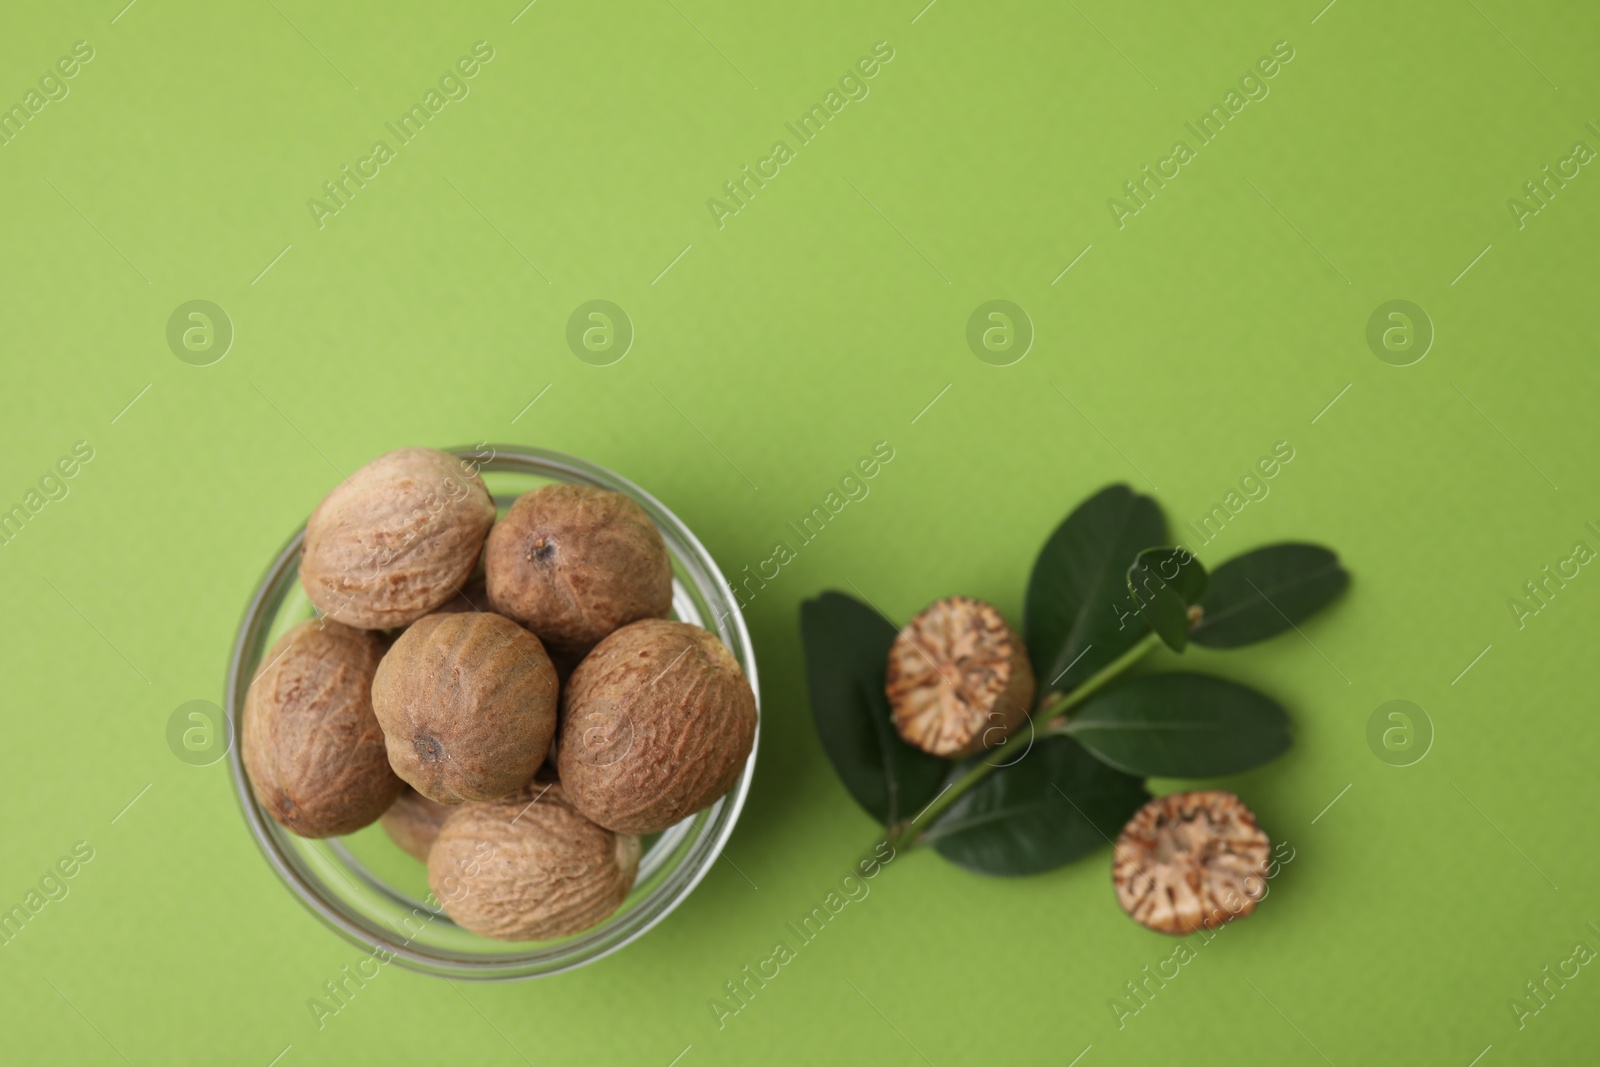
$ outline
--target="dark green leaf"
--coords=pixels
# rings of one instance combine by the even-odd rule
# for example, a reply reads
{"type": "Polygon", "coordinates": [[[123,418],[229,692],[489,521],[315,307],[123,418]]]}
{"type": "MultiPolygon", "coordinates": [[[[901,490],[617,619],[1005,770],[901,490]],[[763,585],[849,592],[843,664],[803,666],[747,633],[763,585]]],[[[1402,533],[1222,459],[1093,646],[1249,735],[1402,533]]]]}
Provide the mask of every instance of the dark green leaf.
{"type": "Polygon", "coordinates": [[[827,592],[801,605],[801,629],[808,687],[815,723],[824,748],[847,790],[867,812],[887,827],[916,814],[937,793],[950,763],[905,744],[893,726],[885,689],[888,652],[898,631],[874,610],[841,593],[827,592]]]}
{"type": "Polygon", "coordinates": [[[1211,648],[1232,648],[1251,644],[1289,630],[1333,600],[1349,583],[1349,576],[1333,552],[1320,546],[1300,543],[1281,543],[1260,548],[1226,562],[1212,573],[1200,603],[1204,615],[1190,631],[1190,640],[1211,648]]]}
{"type": "Polygon", "coordinates": [[[1287,750],[1291,742],[1287,713],[1276,702],[1254,689],[1220,678],[1188,672],[1171,672],[1136,676],[1092,697],[1068,720],[1064,730],[1105,763],[1131,774],[1166,777],[1208,777],[1238,773],[1269,761],[1287,750]]]}
{"type": "Polygon", "coordinates": [[[1128,590],[1146,622],[1173,651],[1182,652],[1187,644],[1190,605],[1197,603],[1206,586],[1207,576],[1203,565],[1184,548],[1151,548],[1140,553],[1127,573],[1128,590]]]}
{"type": "Polygon", "coordinates": [[[1140,551],[1166,541],[1165,519],[1154,499],[1137,494],[1123,484],[1102,489],[1075,509],[1046,541],[1033,567],[1026,598],[1023,630],[1041,694],[1070,691],[1136,644],[1149,630],[1127,595],[1126,572],[1140,551]]]}
{"type": "MultiPolygon", "coordinates": [[[[1113,769],[1095,759],[1070,737],[1041,738],[1015,764],[998,769],[950,806],[926,833],[925,840],[949,861],[977,873],[1006,876],[1034,874],[1061,866],[1113,841],[1132,814],[1150,798],[1141,780],[1113,769]]],[[[990,752],[976,759],[1000,759],[1002,752],[990,752]]]]}

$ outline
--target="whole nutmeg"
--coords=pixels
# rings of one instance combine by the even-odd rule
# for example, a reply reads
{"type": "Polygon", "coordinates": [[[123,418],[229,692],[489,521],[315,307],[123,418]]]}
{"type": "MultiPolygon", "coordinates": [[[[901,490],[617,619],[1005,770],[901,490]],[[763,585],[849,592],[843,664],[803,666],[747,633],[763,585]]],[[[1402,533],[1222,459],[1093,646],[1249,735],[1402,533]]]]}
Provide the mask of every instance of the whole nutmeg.
{"type": "Polygon", "coordinates": [[[660,532],[640,505],[621,493],[585,486],[552,483],[519,497],[489,535],[485,555],[488,595],[496,610],[533,630],[554,651],[578,658],[617,628],[639,619],[666,617],[672,605],[671,561],[660,532]]]}
{"type": "Polygon", "coordinates": [[[452,454],[425,448],[409,448],[388,453],[357,470],[323,499],[307,522],[299,577],[309,598],[325,615],[348,625],[368,629],[394,628],[413,622],[445,603],[471,575],[497,510],[477,471],[452,454]]]}
{"type": "Polygon", "coordinates": [[[453,811],[442,827],[428,857],[429,887],[455,923],[480,935],[510,941],[551,939],[581,932],[612,914],[629,895],[640,859],[640,840],[634,835],[613,833],[584,818],[570,803],[559,783],[541,778],[512,795],[494,801],[465,803],[453,811]]]}
{"type": "Polygon", "coordinates": [[[1130,820],[1116,842],[1112,877],[1119,904],[1128,915],[1151,930],[1182,936],[1203,928],[1212,929],[1251,912],[1267,892],[1271,840],[1258,826],[1253,813],[1231,792],[1215,790],[1172,794],[1149,801],[1130,820]]]}
{"type": "Polygon", "coordinates": [[[754,742],[758,714],[753,691],[734,657],[715,635],[700,627],[676,621],[642,620],[623,627],[603,640],[575,669],[564,692],[557,762],[562,783],[577,810],[611,830],[641,834],[662,831],[715,801],[730,789],[744,767],[754,742]]]}
{"type": "Polygon", "coordinates": [[[276,821],[303,837],[330,837],[354,832],[379,818],[404,786],[389,766],[382,733],[372,707],[369,689],[387,644],[381,636],[317,618],[293,627],[272,646],[246,694],[240,751],[255,797],[276,821]]]}
{"type": "Polygon", "coordinates": [[[492,613],[439,613],[418,620],[401,635],[379,665],[372,683],[372,705],[386,738],[388,758],[396,773],[424,796],[443,804],[492,799],[513,792],[531,779],[548,754],[556,726],[557,682],[555,671],[538,638],[510,620],[492,613]]]}
{"type": "Polygon", "coordinates": [[[898,634],[890,650],[885,685],[896,729],[908,743],[934,755],[951,758],[965,757],[997,745],[1026,720],[1035,694],[1035,678],[1023,643],[993,606],[978,600],[958,596],[937,601],[911,620],[898,634]]]}
{"type": "Polygon", "coordinates": [[[401,849],[424,863],[444,821],[457,808],[433,801],[408,786],[381,817],[381,823],[386,833],[401,849]]]}

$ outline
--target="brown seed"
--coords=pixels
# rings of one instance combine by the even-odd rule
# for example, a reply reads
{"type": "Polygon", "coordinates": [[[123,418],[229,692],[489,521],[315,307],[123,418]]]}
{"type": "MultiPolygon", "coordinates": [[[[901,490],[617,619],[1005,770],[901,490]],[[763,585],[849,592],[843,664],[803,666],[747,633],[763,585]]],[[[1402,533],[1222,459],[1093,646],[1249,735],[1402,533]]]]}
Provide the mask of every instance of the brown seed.
{"type": "Polygon", "coordinates": [[[388,758],[396,773],[423,795],[445,805],[506,795],[527,783],[548,755],[556,724],[557,683],[555,671],[538,638],[510,620],[492,613],[439,613],[417,621],[402,634],[380,664],[372,683],[372,705],[387,741],[388,758]]]}
{"type": "Polygon", "coordinates": [[[715,635],[700,627],[676,621],[644,620],[625,626],[602,641],[576,668],[562,696],[562,722],[557,759],[560,777],[573,804],[590,819],[615,831],[634,833],[657,833],[696,813],[726,793],[742,773],[754,742],[758,714],[753,691],[734,657],[715,635]]]}
{"type": "Polygon", "coordinates": [[[366,629],[394,628],[408,624],[445,603],[469,579],[497,510],[479,475],[459,458],[433,449],[409,448],[388,453],[362,467],[328,494],[308,519],[299,576],[309,598],[325,614],[339,622],[366,629]]]}
{"type": "MultiPolygon", "coordinates": [[[[488,598],[485,580],[481,575],[470,580],[461,592],[437,609],[435,613],[468,613],[472,612],[497,613],[488,598]]],[[[559,684],[564,686],[580,658],[568,655],[546,644],[545,650],[554,665],[559,684]]]]}
{"type": "Polygon", "coordinates": [[[666,617],[672,605],[672,575],[670,559],[661,533],[640,506],[623,494],[586,486],[553,483],[519,497],[489,535],[485,556],[489,598],[497,611],[526,625],[554,651],[578,658],[617,628],[639,619],[666,617]]]}
{"type": "Polygon", "coordinates": [[[424,863],[444,821],[457,808],[433,801],[408,786],[382,816],[381,823],[388,836],[403,850],[424,863]]]}
{"type": "Polygon", "coordinates": [[[935,602],[908,623],[895,640],[889,654],[886,687],[895,726],[906,742],[935,755],[952,758],[971,755],[995,746],[1026,720],[1035,694],[1035,680],[1024,645],[992,605],[959,595],[935,602]]]}
{"type": "Polygon", "coordinates": [[[429,885],[451,919],[471,932],[505,941],[544,940],[570,935],[591,927],[613,913],[627,897],[635,879],[641,846],[637,836],[613,833],[587,820],[572,806],[559,783],[542,776],[514,794],[494,801],[465,803],[453,811],[440,831],[428,858],[429,885]]]}
{"type": "Polygon", "coordinates": [[[246,695],[240,750],[256,799],[276,821],[303,837],[328,837],[351,833],[378,819],[404,786],[388,765],[382,734],[371,703],[370,687],[387,642],[380,636],[319,618],[301,623],[283,635],[268,652],[246,695]]]}
{"type": "Polygon", "coordinates": [[[1116,844],[1113,877],[1118,903],[1136,921],[1155,931],[1182,936],[1203,928],[1212,929],[1251,912],[1266,893],[1271,843],[1248,808],[1231,792],[1213,790],[1172,794],[1151,800],[1138,811],[1123,830],[1116,844]]]}

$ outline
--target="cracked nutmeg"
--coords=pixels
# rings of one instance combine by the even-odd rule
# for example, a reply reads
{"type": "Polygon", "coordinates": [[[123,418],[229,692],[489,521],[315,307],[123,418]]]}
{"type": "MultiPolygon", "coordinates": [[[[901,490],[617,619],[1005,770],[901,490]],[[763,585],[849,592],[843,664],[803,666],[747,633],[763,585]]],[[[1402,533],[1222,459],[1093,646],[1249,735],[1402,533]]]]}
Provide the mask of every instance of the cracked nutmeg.
{"type": "Polygon", "coordinates": [[[898,634],[889,653],[886,688],[894,723],[901,736],[911,745],[940,757],[961,758],[996,746],[1027,719],[1035,693],[1035,678],[1022,641],[993,606],[975,599],[957,596],[937,601],[911,620],[898,634]]]}
{"type": "Polygon", "coordinates": [[[509,619],[494,613],[436,613],[416,622],[400,636],[378,666],[371,687],[372,706],[387,743],[388,759],[397,774],[428,799],[445,804],[494,799],[514,791],[530,780],[548,755],[556,727],[558,685],[555,669],[538,638],[509,619]]]}
{"type": "Polygon", "coordinates": [[[370,686],[387,644],[383,636],[316,618],[295,626],[273,645],[248,690],[243,715],[241,754],[256,799],[276,821],[302,837],[330,837],[351,833],[373,822],[389,807],[404,786],[389,766],[383,735],[371,703],[370,686]]]}
{"type": "Polygon", "coordinates": [[[619,627],[644,618],[666,618],[672,606],[672,564],[661,533],[641,506],[619,492],[571,484],[550,484],[520,496],[489,534],[485,555],[488,596],[496,611],[527,626],[556,654],[578,659],[619,627]]]}
{"type": "Polygon", "coordinates": [[[1203,928],[1213,929],[1251,912],[1266,894],[1271,844],[1252,813],[1234,793],[1212,790],[1171,794],[1148,801],[1130,820],[1116,842],[1113,877],[1118,903],[1132,919],[1157,932],[1183,936],[1203,928]]]}
{"type": "Polygon", "coordinates": [[[343,624],[364,629],[387,629],[407,625],[445,604],[470,579],[497,511],[484,483],[472,467],[449,453],[427,448],[407,448],[385,454],[354,472],[324,498],[307,521],[299,577],[308,597],[326,615],[343,624]]]}
{"type": "Polygon", "coordinates": [[[626,899],[636,875],[642,844],[637,836],[610,832],[587,819],[572,806],[559,782],[542,775],[517,792],[494,801],[464,803],[448,816],[428,856],[429,886],[453,922],[477,934],[507,941],[544,940],[580,933],[612,914],[626,899]]]}

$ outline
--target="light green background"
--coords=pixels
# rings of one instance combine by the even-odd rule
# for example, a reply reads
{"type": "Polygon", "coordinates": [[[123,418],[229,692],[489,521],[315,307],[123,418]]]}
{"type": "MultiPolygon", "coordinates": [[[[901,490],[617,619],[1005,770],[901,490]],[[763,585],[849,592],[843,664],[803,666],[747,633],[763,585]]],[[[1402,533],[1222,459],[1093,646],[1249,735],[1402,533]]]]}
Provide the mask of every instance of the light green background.
{"type": "Polygon", "coordinates": [[[18,903],[78,840],[96,856],[0,955],[5,1062],[186,1063],[771,1063],[1288,1063],[1571,1064],[1593,1062],[1600,968],[1586,966],[1519,1029],[1509,1001],[1599,933],[1594,652],[1600,571],[1586,566],[1520,629],[1506,602],[1581,539],[1597,549],[1595,294],[1600,175],[1585,167],[1519,230],[1506,202],[1580,140],[1600,148],[1599,18],[1580,3],[1126,5],[993,3],[744,5],[701,0],[359,6],[114,0],[10,7],[0,37],[0,102],[18,101],[76,40],[96,55],[0,154],[5,233],[0,503],[10,507],[79,439],[96,457],[0,553],[6,829],[0,904],[18,903]],[[580,972],[535,983],[458,986],[388,968],[319,1032],[305,1001],[361,954],[322,927],[276,881],[245,831],[223,765],[187,767],[167,750],[167,717],[185,700],[220,699],[224,662],[244,603],[272,552],[337,478],[385,449],[489,439],[568,450],[637,479],[688,521],[730,573],[755,563],[880,440],[896,458],[749,606],[765,692],[760,772],[729,854],[681,909],[636,945],[580,972]],[[1177,526],[1208,511],[1280,440],[1296,457],[1201,555],[1208,564],[1273,539],[1333,544],[1356,576],[1348,598],[1304,630],[1243,653],[1188,657],[1280,696],[1298,731],[1290,756],[1231,783],[1296,856],[1255,916],[1228,929],[1120,1029],[1107,1003],[1174,946],[1122,917],[1109,890],[1109,851],[1041,878],[986,881],[919,852],[901,858],[721,1030],[707,1004],[833,888],[875,829],[836,782],[810,726],[796,630],[801,598],[851,584],[897,619],[955,591],[994,600],[1015,620],[1032,553],[1070,505],[1112,480],[1158,493],[1177,526]],[[480,39],[495,58],[320,231],[305,204],[480,39]],[[721,230],[705,204],[881,40],[895,58],[721,230]],[[1121,230],[1105,204],[1282,40],[1295,58],[1121,230]],[[595,368],[566,349],[568,313],[596,297],[624,306],[638,334],[626,359],[595,368]],[[993,368],[966,348],[967,315],[996,297],[1024,307],[1038,335],[1021,363],[993,368]],[[1368,314],[1397,297],[1425,307],[1438,336],[1420,364],[1387,366],[1365,344],[1368,314]],[[167,349],[166,318],[192,298],[219,303],[237,330],[226,359],[194,368],[167,349]],[[1437,732],[1420,764],[1388,767],[1365,743],[1367,717],[1390,698],[1417,702],[1437,732]]]}

